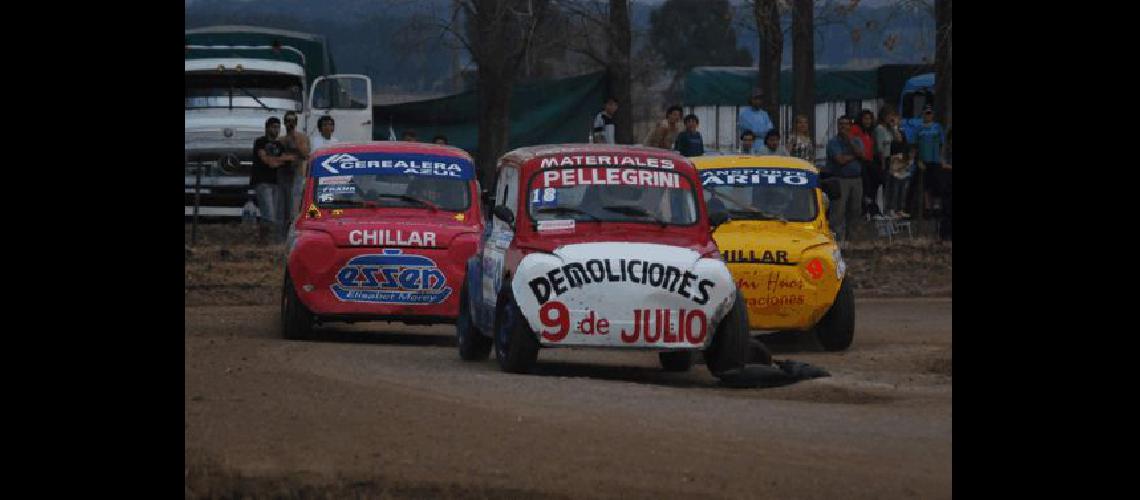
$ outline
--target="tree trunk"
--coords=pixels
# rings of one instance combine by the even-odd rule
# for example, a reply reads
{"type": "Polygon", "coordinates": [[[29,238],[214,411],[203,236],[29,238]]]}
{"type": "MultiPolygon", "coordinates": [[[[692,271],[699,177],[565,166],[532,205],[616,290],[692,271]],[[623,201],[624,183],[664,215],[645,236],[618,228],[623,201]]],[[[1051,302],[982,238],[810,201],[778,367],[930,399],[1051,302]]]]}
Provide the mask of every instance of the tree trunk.
{"type": "MultiPolygon", "coordinates": [[[[755,0],[754,11],[759,35],[760,47],[758,68],[760,88],[764,95],[764,106],[776,130],[780,130],[779,113],[780,100],[779,91],[780,70],[783,47],[783,37],[780,25],[779,11],[776,0],[755,0]]],[[[763,137],[758,137],[756,141],[763,141],[763,137]]]]}
{"type": "Polygon", "coordinates": [[[815,117],[814,52],[813,0],[794,0],[792,17],[793,55],[792,67],[793,79],[793,120],[790,121],[794,127],[794,115],[805,114],[808,118],[810,135],[814,142],[816,128],[815,117]]]}
{"type": "Polygon", "coordinates": [[[493,189],[494,173],[498,158],[506,152],[509,145],[510,111],[511,91],[513,84],[513,71],[506,71],[497,64],[479,64],[477,71],[478,77],[476,87],[479,111],[478,118],[478,148],[475,159],[479,170],[479,179],[483,189],[493,189]]]}
{"type": "Polygon", "coordinates": [[[619,144],[633,144],[633,112],[630,53],[631,49],[631,32],[629,10],[629,0],[609,0],[609,42],[607,75],[610,93],[618,100],[619,105],[615,118],[615,141],[619,144]]]}
{"type": "Polygon", "coordinates": [[[936,29],[935,80],[935,120],[947,127],[951,126],[952,114],[951,102],[952,92],[952,0],[935,0],[936,29]]]}

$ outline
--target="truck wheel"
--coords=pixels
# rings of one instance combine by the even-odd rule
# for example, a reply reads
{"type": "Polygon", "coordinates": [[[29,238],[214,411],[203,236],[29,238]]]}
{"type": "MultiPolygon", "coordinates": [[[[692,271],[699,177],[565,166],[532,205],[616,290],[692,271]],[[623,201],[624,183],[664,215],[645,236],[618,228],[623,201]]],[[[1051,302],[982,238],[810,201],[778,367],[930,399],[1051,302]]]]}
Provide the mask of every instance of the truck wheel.
{"type": "Polygon", "coordinates": [[[692,351],[668,351],[658,353],[660,363],[664,371],[671,372],[684,372],[689,370],[693,364],[693,358],[692,351]]]}
{"type": "Polygon", "coordinates": [[[289,340],[304,340],[311,337],[315,317],[300,300],[296,292],[292,281],[287,270],[283,287],[281,314],[282,337],[289,340]]]}
{"type": "Polygon", "coordinates": [[[714,376],[719,376],[723,373],[741,369],[746,365],[752,355],[750,347],[750,330],[745,302],[741,294],[737,291],[733,307],[717,327],[710,346],[705,350],[704,355],[707,367],[714,376]]]}
{"type": "Polygon", "coordinates": [[[536,361],[539,347],[537,338],[528,326],[512,296],[506,295],[500,303],[505,305],[500,309],[495,325],[496,331],[494,341],[496,358],[502,370],[507,372],[520,374],[529,373],[536,361]]]}
{"type": "Polygon", "coordinates": [[[854,331],[855,316],[854,295],[848,279],[843,281],[834,303],[813,329],[816,340],[825,351],[841,351],[847,349],[852,343],[854,331]]]}
{"type": "Polygon", "coordinates": [[[476,327],[471,317],[471,309],[469,304],[467,288],[465,284],[461,290],[460,298],[459,315],[456,322],[456,332],[460,359],[467,361],[475,361],[486,360],[489,356],[492,345],[492,339],[482,334],[476,327]]]}

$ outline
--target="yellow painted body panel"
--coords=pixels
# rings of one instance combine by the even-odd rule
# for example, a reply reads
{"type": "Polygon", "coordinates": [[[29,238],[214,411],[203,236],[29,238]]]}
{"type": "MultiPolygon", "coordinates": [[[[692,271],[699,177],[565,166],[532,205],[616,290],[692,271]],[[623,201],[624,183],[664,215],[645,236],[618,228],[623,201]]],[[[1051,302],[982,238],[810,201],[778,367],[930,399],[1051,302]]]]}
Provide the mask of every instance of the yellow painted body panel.
{"type": "MultiPolygon", "coordinates": [[[[746,300],[750,325],[753,330],[810,330],[830,308],[838,293],[842,280],[837,274],[837,247],[826,220],[822,193],[817,187],[815,195],[818,208],[815,220],[807,222],[786,222],[763,220],[738,220],[721,224],[713,234],[722,256],[746,300]]],[[[690,157],[697,170],[723,168],[774,168],[797,169],[818,173],[814,166],[796,158],[780,156],[740,156],[690,157]]]]}

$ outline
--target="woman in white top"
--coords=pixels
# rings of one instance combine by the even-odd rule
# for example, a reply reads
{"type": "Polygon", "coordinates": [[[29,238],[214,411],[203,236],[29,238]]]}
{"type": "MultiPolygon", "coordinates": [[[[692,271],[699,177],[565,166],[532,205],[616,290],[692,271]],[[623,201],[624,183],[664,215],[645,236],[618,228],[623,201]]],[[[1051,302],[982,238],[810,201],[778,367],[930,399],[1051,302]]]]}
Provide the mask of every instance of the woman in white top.
{"type": "Polygon", "coordinates": [[[793,130],[786,141],[787,149],[790,155],[806,161],[814,165],[815,163],[815,148],[813,140],[810,135],[808,116],[801,114],[795,117],[793,130]]]}

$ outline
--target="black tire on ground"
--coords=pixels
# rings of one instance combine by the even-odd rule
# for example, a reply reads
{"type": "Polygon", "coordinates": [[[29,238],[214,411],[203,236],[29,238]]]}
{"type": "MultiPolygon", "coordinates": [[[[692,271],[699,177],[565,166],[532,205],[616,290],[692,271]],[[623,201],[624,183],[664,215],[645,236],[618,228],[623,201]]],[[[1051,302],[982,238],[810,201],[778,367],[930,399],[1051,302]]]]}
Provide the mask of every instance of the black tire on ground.
{"type": "Polygon", "coordinates": [[[663,352],[659,352],[659,361],[664,371],[671,372],[684,372],[689,370],[693,365],[694,356],[692,351],[667,351],[663,352]]]}
{"type": "Polygon", "coordinates": [[[847,349],[852,343],[854,332],[855,314],[854,295],[849,280],[844,280],[833,304],[829,310],[821,319],[813,329],[814,336],[821,347],[827,351],[841,351],[847,349]]]}
{"type": "Polygon", "coordinates": [[[539,345],[536,335],[531,330],[513,298],[509,293],[500,298],[499,304],[502,304],[497,315],[495,326],[494,344],[496,357],[501,369],[506,372],[521,374],[529,373],[536,363],[539,345]]]}
{"type": "Polygon", "coordinates": [[[750,330],[745,302],[741,294],[737,291],[733,307],[717,327],[711,343],[704,353],[706,364],[712,374],[719,377],[723,373],[742,369],[748,362],[752,355],[750,347],[750,330]]]}
{"type": "Polygon", "coordinates": [[[460,298],[459,315],[456,322],[456,332],[460,359],[467,361],[479,361],[488,359],[492,346],[492,339],[482,334],[477,328],[472,320],[466,283],[461,290],[460,298]]]}
{"type": "Polygon", "coordinates": [[[772,356],[771,352],[764,342],[754,338],[750,340],[751,363],[755,363],[767,365],[773,365],[772,356]]]}
{"type": "Polygon", "coordinates": [[[302,340],[309,339],[312,335],[312,331],[315,320],[314,316],[300,300],[296,293],[294,285],[287,271],[286,272],[283,288],[281,314],[282,337],[289,340],[302,340]]]}

